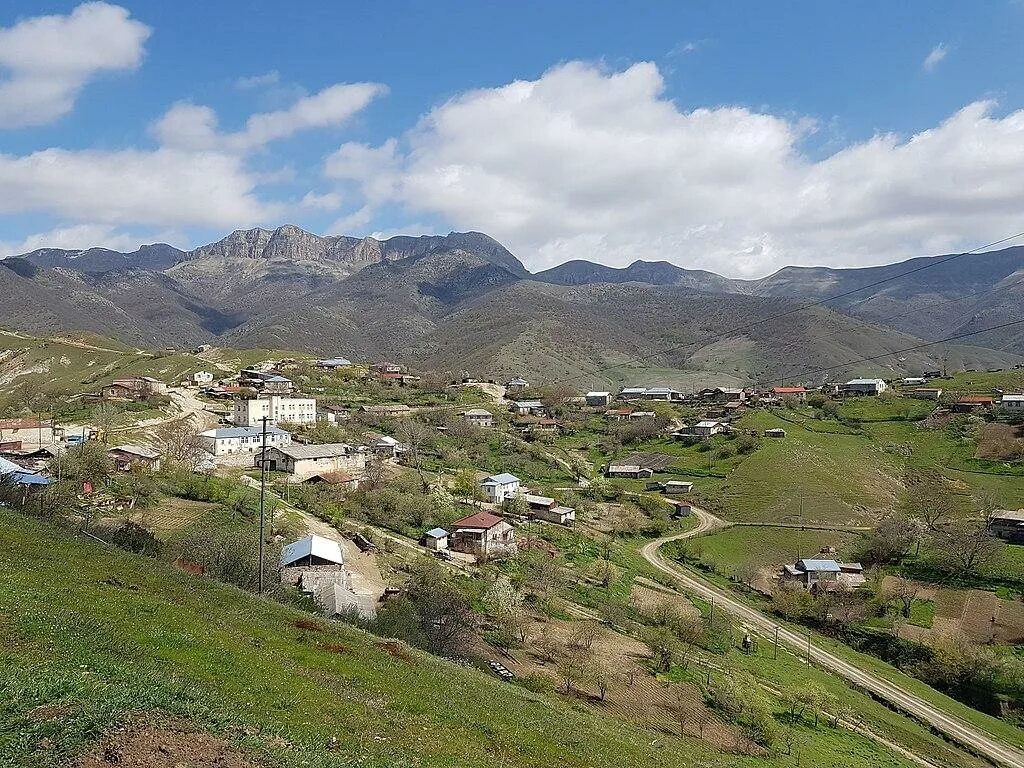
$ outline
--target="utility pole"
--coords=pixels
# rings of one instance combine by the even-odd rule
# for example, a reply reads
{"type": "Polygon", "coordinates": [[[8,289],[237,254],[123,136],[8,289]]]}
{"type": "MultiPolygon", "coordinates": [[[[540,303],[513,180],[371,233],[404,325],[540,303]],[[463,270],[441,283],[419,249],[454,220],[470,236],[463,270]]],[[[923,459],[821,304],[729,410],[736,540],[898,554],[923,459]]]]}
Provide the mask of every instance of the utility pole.
{"type": "Polygon", "coordinates": [[[261,467],[260,486],[258,561],[258,591],[262,595],[264,591],[264,549],[265,527],[265,493],[266,479],[268,420],[268,416],[262,417],[262,439],[260,469],[261,467]]]}
{"type": "Polygon", "coordinates": [[[807,664],[810,665],[811,663],[811,633],[809,629],[807,631],[807,664]]]}
{"type": "Polygon", "coordinates": [[[776,626],[774,632],[774,659],[776,660],[778,659],[779,641],[779,626],[776,626]]]}
{"type": "Polygon", "coordinates": [[[713,629],[714,623],[714,619],[715,599],[713,594],[711,600],[709,619],[709,628],[713,629]]]}

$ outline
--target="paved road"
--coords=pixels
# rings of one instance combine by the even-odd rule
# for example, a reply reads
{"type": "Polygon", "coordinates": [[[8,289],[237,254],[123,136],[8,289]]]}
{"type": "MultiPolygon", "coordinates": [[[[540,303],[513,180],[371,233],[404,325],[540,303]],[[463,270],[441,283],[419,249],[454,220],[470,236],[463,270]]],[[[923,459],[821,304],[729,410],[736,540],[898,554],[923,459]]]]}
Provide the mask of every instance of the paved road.
{"type": "MultiPolygon", "coordinates": [[[[949,714],[910,691],[811,643],[809,653],[814,662],[879,697],[898,709],[927,723],[953,740],[983,755],[996,763],[1014,768],[1024,768],[1024,751],[1004,743],[988,733],[949,714]]],[[[729,591],[718,587],[665,559],[659,552],[660,547],[670,541],[691,537],[725,526],[725,522],[703,511],[694,510],[700,524],[693,530],[655,540],[644,546],[640,552],[653,566],[678,580],[684,588],[706,599],[714,598],[717,605],[751,625],[771,634],[779,624],[774,619],[732,596],[729,591]]],[[[808,636],[783,627],[779,629],[779,640],[804,655],[808,653],[808,636]]]]}

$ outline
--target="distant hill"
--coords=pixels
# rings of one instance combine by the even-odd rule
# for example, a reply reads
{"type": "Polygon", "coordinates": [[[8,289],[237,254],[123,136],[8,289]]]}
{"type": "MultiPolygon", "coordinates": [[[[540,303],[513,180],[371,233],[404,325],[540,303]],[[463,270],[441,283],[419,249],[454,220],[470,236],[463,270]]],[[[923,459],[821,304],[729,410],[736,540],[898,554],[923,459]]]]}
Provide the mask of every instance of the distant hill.
{"type": "Polygon", "coordinates": [[[759,281],[740,281],[663,262],[637,261],[622,270],[576,260],[532,276],[514,255],[487,235],[473,232],[385,239],[314,235],[292,225],[275,229],[239,230],[217,242],[186,252],[158,243],[127,254],[98,248],[72,252],[48,248],[0,261],[0,288],[9,299],[0,305],[0,324],[41,334],[84,329],[144,346],[191,346],[202,343],[293,349],[366,358],[392,357],[416,366],[497,376],[528,375],[595,386],[651,375],[677,386],[706,381],[741,382],[873,372],[914,372],[937,366],[945,355],[948,365],[1009,366],[1024,354],[1024,332],[965,339],[969,346],[931,348],[905,355],[891,353],[934,339],[1017,319],[1024,302],[1024,248],[961,258],[881,285],[872,284],[930,262],[926,259],[867,269],[787,268],[759,281]],[[830,306],[792,313],[800,304],[872,285],[830,306]],[[862,369],[846,371],[845,362],[888,355],[862,369]]]}

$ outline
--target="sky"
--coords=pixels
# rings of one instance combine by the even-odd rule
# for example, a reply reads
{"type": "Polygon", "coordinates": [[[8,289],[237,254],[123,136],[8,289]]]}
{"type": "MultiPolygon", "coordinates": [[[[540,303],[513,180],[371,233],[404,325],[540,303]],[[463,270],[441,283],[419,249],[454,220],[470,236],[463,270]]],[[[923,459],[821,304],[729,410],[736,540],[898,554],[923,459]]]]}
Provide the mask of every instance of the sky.
{"type": "Polygon", "coordinates": [[[390,236],[476,230],[500,240],[534,272],[576,258],[623,267],[640,258],[739,277],[759,277],[786,265],[863,266],[976,248],[1024,228],[1024,0],[736,3],[569,1],[368,3],[200,0],[77,3],[7,0],[0,5],[0,257],[43,247],[130,249],[162,240],[189,249],[238,229],[295,224],[319,234],[390,236]]]}

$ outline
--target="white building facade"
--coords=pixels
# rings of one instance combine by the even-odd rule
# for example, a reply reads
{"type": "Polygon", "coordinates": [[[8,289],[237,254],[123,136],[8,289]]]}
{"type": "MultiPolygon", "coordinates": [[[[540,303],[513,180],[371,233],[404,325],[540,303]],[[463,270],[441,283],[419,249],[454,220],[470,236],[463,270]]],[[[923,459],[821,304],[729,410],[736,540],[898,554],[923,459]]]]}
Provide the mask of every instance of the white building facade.
{"type": "MultiPolygon", "coordinates": [[[[227,456],[241,454],[251,454],[260,452],[263,438],[262,426],[258,427],[247,426],[207,430],[199,435],[206,450],[214,456],[227,456]]],[[[274,426],[268,426],[267,433],[267,447],[276,447],[291,445],[291,434],[274,426]]]]}
{"type": "Polygon", "coordinates": [[[252,399],[234,401],[233,422],[239,426],[261,426],[264,416],[274,423],[312,424],[316,422],[317,407],[315,398],[299,398],[277,395],[270,395],[252,399]]]}

